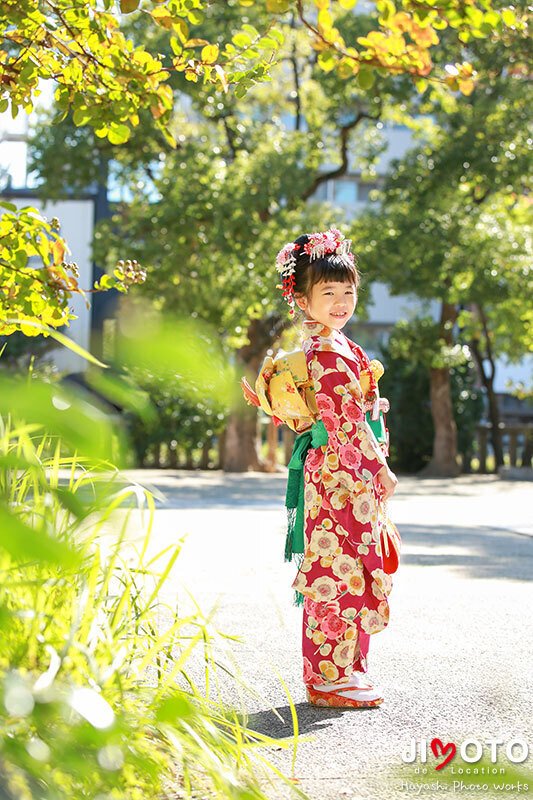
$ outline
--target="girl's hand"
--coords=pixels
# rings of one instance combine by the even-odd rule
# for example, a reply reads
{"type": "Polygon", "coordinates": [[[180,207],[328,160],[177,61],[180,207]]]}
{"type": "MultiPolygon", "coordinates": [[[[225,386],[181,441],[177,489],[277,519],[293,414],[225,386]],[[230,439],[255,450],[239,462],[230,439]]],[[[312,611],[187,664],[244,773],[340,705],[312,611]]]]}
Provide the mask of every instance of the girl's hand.
{"type": "Polygon", "coordinates": [[[391,471],[387,464],[377,473],[377,476],[383,489],[383,500],[386,501],[393,494],[396,489],[398,482],[396,475],[391,471]]]}

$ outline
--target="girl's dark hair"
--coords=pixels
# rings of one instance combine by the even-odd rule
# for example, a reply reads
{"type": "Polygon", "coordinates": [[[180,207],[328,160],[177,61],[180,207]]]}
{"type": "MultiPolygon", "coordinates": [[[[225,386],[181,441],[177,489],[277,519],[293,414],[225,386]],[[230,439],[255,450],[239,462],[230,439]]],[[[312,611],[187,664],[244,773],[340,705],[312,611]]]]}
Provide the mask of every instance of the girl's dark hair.
{"type": "MultiPolygon", "coordinates": [[[[358,288],[360,281],[360,274],[355,263],[353,264],[347,255],[332,254],[311,260],[309,256],[300,248],[296,257],[294,294],[309,297],[312,289],[315,284],[327,281],[349,283],[358,288]]],[[[302,246],[308,243],[309,239],[308,234],[303,234],[295,240],[295,244],[302,246]]]]}

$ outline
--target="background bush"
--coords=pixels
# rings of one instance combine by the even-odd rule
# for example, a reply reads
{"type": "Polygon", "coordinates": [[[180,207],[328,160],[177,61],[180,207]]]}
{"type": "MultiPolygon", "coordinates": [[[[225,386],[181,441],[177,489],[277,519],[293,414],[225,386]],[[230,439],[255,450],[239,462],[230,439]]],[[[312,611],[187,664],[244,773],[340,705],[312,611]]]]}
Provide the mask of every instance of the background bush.
{"type": "MultiPolygon", "coordinates": [[[[381,395],[389,399],[391,407],[387,417],[387,426],[390,431],[390,462],[393,469],[408,473],[414,473],[420,470],[430,461],[433,448],[434,427],[431,415],[429,374],[428,367],[419,362],[394,355],[387,344],[382,344],[379,358],[384,362],[385,372],[379,383],[381,395]]],[[[472,361],[450,367],[451,390],[454,415],[457,427],[459,453],[466,454],[463,463],[468,463],[468,456],[473,450],[477,426],[482,417],[484,404],[482,390],[476,385],[477,377],[475,366],[472,361]]]]}

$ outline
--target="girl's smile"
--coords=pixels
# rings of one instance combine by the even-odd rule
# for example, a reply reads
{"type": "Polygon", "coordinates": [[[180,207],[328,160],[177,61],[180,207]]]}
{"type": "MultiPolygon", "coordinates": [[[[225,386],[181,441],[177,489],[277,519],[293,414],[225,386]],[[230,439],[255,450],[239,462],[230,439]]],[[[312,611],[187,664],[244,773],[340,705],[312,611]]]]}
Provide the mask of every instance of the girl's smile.
{"type": "Polygon", "coordinates": [[[356,306],[357,298],[355,286],[351,283],[341,282],[322,282],[313,285],[309,298],[296,298],[299,307],[306,312],[307,317],[331,328],[339,330],[346,324],[353,314],[356,306]]]}

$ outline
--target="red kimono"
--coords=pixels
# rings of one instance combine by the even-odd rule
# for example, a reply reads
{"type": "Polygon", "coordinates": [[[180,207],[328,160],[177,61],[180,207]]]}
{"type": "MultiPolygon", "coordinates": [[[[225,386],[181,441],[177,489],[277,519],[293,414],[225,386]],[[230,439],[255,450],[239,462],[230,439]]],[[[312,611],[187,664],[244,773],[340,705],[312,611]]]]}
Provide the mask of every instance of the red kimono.
{"type": "Polygon", "coordinates": [[[303,628],[303,675],[306,685],[347,681],[354,671],[366,672],[369,637],[387,627],[389,617],[388,596],[392,587],[391,576],[384,571],[380,545],[380,533],[384,510],[377,473],[386,463],[387,445],[379,445],[364,416],[374,400],[371,390],[364,395],[359,380],[363,371],[371,375],[368,357],[360,346],[350,340],[341,332],[310,320],[305,320],[303,346],[320,416],[328,432],[328,445],[309,449],[304,467],[305,497],[304,533],[305,553],[293,587],[304,595],[303,628]]]}

